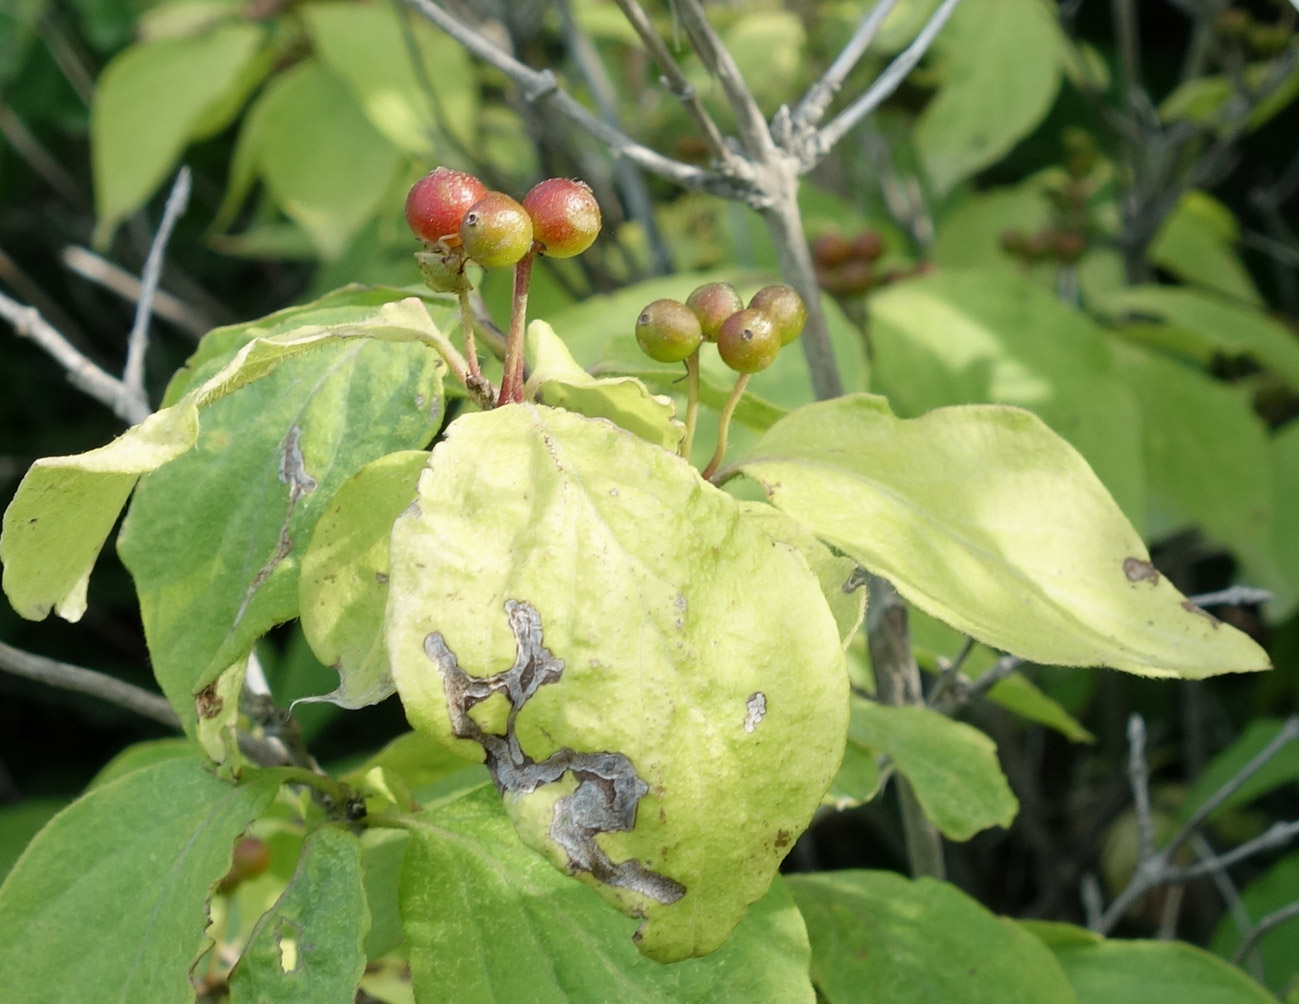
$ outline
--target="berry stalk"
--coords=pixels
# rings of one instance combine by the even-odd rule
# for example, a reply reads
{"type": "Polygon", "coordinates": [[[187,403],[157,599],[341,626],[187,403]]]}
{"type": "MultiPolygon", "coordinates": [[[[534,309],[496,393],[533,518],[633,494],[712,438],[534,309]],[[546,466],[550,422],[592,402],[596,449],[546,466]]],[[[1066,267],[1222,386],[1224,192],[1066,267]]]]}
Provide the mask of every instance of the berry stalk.
{"type": "Polygon", "coordinates": [[[515,265],[513,298],[508,332],[503,375],[498,405],[523,402],[523,350],[526,322],[526,310],[532,267],[536,254],[535,249],[530,249],[515,265]]]}
{"type": "Polygon", "coordinates": [[[709,480],[719,467],[726,451],[729,429],[733,415],[751,375],[747,373],[740,373],[721,413],[717,444],[713,457],[700,474],[705,480],[709,480]]]}
{"type": "Polygon", "coordinates": [[[700,393],[700,363],[699,350],[697,347],[685,361],[687,376],[687,403],[685,421],[685,432],[680,449],[680,455],[689,460],[696,428],[700,393]]]}

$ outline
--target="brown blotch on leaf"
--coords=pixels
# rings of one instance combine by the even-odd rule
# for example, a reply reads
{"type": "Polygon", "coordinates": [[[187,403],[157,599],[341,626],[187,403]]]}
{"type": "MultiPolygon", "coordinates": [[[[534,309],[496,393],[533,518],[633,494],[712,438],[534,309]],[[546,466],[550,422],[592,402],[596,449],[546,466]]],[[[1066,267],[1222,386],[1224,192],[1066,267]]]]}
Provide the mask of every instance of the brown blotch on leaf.
{"type": "Polygon", "coordinates": [[[774,845],[776,849],[782,849],[790,845],[791,839],[791,835],[789,831],[781,828],[777,833],[774,840],[774,845]]]}
{"type": "Polygon", "coordinates": [[[198,716],[202,719],[210,719],[219,715],[223,708],[224,701],[217,693],[215,681],[195,695],[195,705],[198,716]]]}
{"type": "Polygon", "coordinates": [[[1123,563],[1123,570],[1129,582],[1149,581],[1152,586],[1158,584],[1161,575],[1151,562],[1128,556],[1123,563]]]}
{"type": "Polygon", "coordinates": [[[1182,608],[1190,613],[1196,614],[1207,619],[1216,630],[1222,623],[1219,619],[1205,610],[1195,605],[1189,600],[1184,600],[1181,604],[1182,608]]]}

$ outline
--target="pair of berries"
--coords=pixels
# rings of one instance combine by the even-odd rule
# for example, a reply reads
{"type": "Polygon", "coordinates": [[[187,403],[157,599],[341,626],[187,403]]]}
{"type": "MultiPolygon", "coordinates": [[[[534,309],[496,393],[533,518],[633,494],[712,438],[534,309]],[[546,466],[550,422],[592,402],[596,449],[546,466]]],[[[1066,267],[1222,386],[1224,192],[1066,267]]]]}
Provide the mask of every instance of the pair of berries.
{"type": "Polygon", "coordinates": [[[851,239],[833,231],[821,234],[812,244],[812,255],[818,283],[823,289],[835,296],[850,296],[866,292],[879,283],[879,277],[873,265],[883,254],[885,249],[881,237],[874,230],[865,230],[851,239]]]}
{"type": "Polygon", "coordinates": [[[788,285],[771,285],[758,290],[746,309],[734,286],[725,282],[706,284],[695,289],[684,304],[672,299],[658,299],[647,305],[638,317],[635,332],[640,347],[651,358],[660,362],[679,362],[687,359],[697,351],[703,341],[716,342],[720,356],[730,369],[743,374],[755,373],[768,367],[774,362],[782,347],[794,341],[802,331],[806,320],[806,307],[798,293],[788,285]]]}
{"type": "Polygon", "coordinates": [[[519,202],[502,192],[488,191],[478,177],[441,166],[416,183],[409,192],[405,204],[407,222],[414,234],[428,245],[459,250],[460,255],[490,269],[515,265],[534,248],[555,258],[572,257],[586,250],[593,243],[602,223],[599,207],[589,187],[584,182],[553,178],[540,182],[519,202]]]}

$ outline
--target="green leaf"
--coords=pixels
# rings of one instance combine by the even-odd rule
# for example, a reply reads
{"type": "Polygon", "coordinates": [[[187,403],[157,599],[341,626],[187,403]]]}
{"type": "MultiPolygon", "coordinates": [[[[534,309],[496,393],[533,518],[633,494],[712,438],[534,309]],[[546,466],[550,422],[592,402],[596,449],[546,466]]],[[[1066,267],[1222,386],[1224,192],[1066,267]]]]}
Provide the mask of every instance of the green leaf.
{"type": "MultiPolygon", "coordinates": [[[[411,297],[406,303],[383,305],[364,321],[332,328],[303,328],[277,337],[241,342],[237,352],[208,368],[200,384],[175,397],[162,409],[106,446],[77,456],[37,460],[24,478],[4,515],[0,544],[4,590],[15,610],[27,619],[43,619],[51,610],[74,622],[84,613],[86,590],[92,566],[140,474],[157,469],[191,449],[198,438],[198,411],[271,372],[285,359],[335,340],[363,337],[409,341],[429,334],[431,321],[417,299],[411,297]]],[[[224,338],[231,329],[219,329],[211,335],[224,338]]]]}
{"type": "Polygon", "coordinates": [[[1165,320],[1177,329],[1177,346],[1182,353],[1206,364],[1216,356],[1251,358],[1283,379],[1292,388],[1299,388],[1299,342],[1285,326],[1249,306],[1242,306],[1205,292],[1166,286],[1137,286],[1117,291],[1104,298],[1100,305],[1107,313],[1165,320]]]}
{"type": "Polygon", "coordinates": [[[779,876],[740,924],[729,941],[712,955],[664,967],[638,954],[630,941],[636,922],[618,915],[588,888],[567,879],[517,839],[492,789],[486,788],[422,814],[413,822],[400,893],[416,997],[420,1001],[454,1000],[459,1004],[517,1000],[537,1004],[602,1004],[613,1001],[661,1004],[703,1000],[715,1004],[812,1004],[814,996],[807,976],[809,951],[801,919],[779,876]]]}
{"type": "Polygon", "coordinates": [[[979,268],[942,271],[920,280],[896,284],[871,299],[875,389],[887,396],[898,414],[909,418],[943,405],[981,403],[1012,404],[1030,409],[1081,453],[1129,517],[1140,525],[1145,507],[1139,408],[1132,392],[1124,385],[1101,328],[1083,314],[1014,272],[979,268]]]}
{"type": "Polygon", "coordinates": [[[439,152],[433,138],[448,126],[461,141],[472,141],[478,109],[478,84],[476,71],[464,48],[450,36],[392,4],[314,3],[303,8],[302,13],[317,54],[324,65],[346,82],[372,125],[396,147],[427,160],[439,152]],[[418,69],[412,61],[411,44],[418,48],[422,64],[418,69]],[[431,88],[437,101],[435,106],[429,92],[431,88]]]}
{"type": "Polygon", "coordinates": [[[1183,363],[1130,344],[1114,345],[1122,374],[1142,408],[1140,426],[1147,474],[1148,530],[1151,539],[1160,539],[1191,526],[1232,550],[1243,563],[1242,579],[1275,590],[1275,612],[1292,607],[1296,588],[1286,582],[1276,562],[1273,541],[1273,469],[1266,428],[1249,403],[1236,390],[1183,363]]]}
{"type": "Polygon", "coordinates": [[[97,83],[92,109],[91,130],[97,221],[94,243],[102,247],[122,219],[139,208],[166,178],[182,149],[200,125],[212,126],[203,120],[213,107],[225,103],[229,93],[239,89],[245,69],[255,60],[264,36],[261,27],[247,23],[226,23],[198,36],[138,43],[125,49],[106,66],[97,83]]]}
{"type": "Polygon", "coordinates": [[[866,588],[858,579],[859,567],[855,561],[837,554],[819,540],[803,525],[772,506],[760,503],[740,502],[746,519],[758,525],[773,539],[796,548],[802,555],[817,578],[827,604],[835,618],[843,645],[847,646],[862,623],[866,607],[866,588]]]}
{"type": "Polygon", "coordinates": [[[948,1001],[964,1004],[1078,1004],[1053,956],[1038,940],[1011,922],[993,915],[954,886],[929,879],[910,880],[889,872],[846,870],[832,873],[790,876],[786,881],[805,920],[812,946],[812,978],[829,1004],[931,1004],[948,1001]]]}
{"type": "Polygon", "coordinates": [[[256,157],[261,173],[277,205],[310,235],[325,260],[340,255],[354,235],[378,210],[402,165],[402,155],[367,119],[345,84],[316,61],[309,59],[280,74],[268,86],[259,101],[256,157]]]}
{"type": "Polygon", "coordinates": [[[459,417],[434,451],[416,502],[394,525],[387,638],[394,678],[411,724],[473,756],[482,745],[522,839],[629,913],[644,917],[638,947],[656,960],[673,960],[714,950],[768,886],[781,858],[808,823],[841,758],[847,717],[847,682],[837,626],[803,557],[747,521],[733,498],[702,481],[684,461],[606,422],[525,404],[459,417]],[[601,796],[591,791],[596,775],[612,782],[601,796]],[[524,761],[504,752],[514,743],[524,761]]]}
{"type": "Polygon", "coordinates": [[[320,661],[337,669],[340,679],[339,688],[325,696],[299,699],[306,702],[321,700],[346,708],[357,708],[376,703],[394,692],[383,635],[383,613],[388,599],[389,543],[393,522],[415,497],[417,482],[430,454],[413,450],[390,454],[364,466],[340,488],[319,520],[301,562],[299,582],[300,615],[304,633],[320,661]]]}
{"type": "MultiPolygon", "coordinates": [[[[1239,128],[1238,115],[1227,107],[1229,103],[1239,99],[1242,82],[1251,94],[1259,94],[1273,83],[1278,68],[1285,65],[1283,60],[1251,64],[1229,74],[1193,77],[1173,90],[1159,106],[1160,117],[1165,121],[1184,119],[1201,126],[1212,126],[1219,136],[1235,133],[1239,128]]],[[[1290,104],[1299,92],[1299,73],[1292,68],[1284,80],[1253,106],[1247,119],[1247,131],[1251,131],[1264,124],[1290,104]]]]}
{"type": "Polygon", "coordinates": [[[1234,247],[1240,238],[1239,225],[1227,208],[1204,192],[1192,190],[1185,194],[1175,209],[1165,220],[1149,250],[1148,260],[1184,280],[1230,298],[1261,307],[1262,299],[1234,247]]]}
{"type": "Polygon", "coordinates": [[[1146,675],[1198,677],[1268,668],[1267,655],[1245,635],[1193,607],[1151,564],[1143,543],[1082,458],[1032,414],[1000,405],[941,408],[914,420],[897,419],[882,398],[857,395],[799,408],[770,429],[737,468],[760,483],[774,503],[865,567],[892,580],[907,599],[939,619],[989,645],[1047,665],[1106,665],[1146,675]]]}
{"type": "Polygon", "coordinates": [[[963,841],[992,826],[1009,827],[1018,811],[1018,803],[1000,767],[994,742],[983,732],[924,707],[882,705],[853,696],[849,735],[859,743],[891,756],[900,772],[908,778],[928,818],[950,839],[963,841]]]}
{"type": "Polygon", "coordinates": [[[1098,944],[1057,945],[1052,950],[1077,994],[1078,1004],[1148,1004],[1152,1001],[1177,1001],[1181,1004],[1275,1004],[1275,999],[1243,972],[1197,947],[1179,941],[1128,941],[1108,940],[1098,944]]]}
{"type": "Polygon", "coordinates": [[[1062,47],[1059,29],[1049,8],[1038,0],[986,0],[978,5],[959,5],[933,45],[937,72],[943,80],[940,89],[921,114],[915,128],[915,145],[935,193],[941,197],[962,179],[1000,159],[1012,146],[1036,127],[1050,108],[1060,84],[1062,47]]]}
{"type": "Polygon", "coordinates": [[[135,743],[120,752],[103,767],[87,785],[87,792],[140,768],[165,761],[195,757],[194,743],[189,738],[165,738],[135,743]]]}
{"type": "Polygon", "coordinates": [[[336,826],[323,826],[306,838],[296,870],[277,902],[258,922],[230,978],[231,1004],[352,1004],[367,960],[362,948],[370,923],[362,881],[360,841],[351,833],[336,826]]]}
{"type": "MultiPolygon", "coordinates": [[[[214,386],[243,358],[240,374],[257,362],[284,363],[243,389],[207,406],[196,449],[142,481],[119,538],[119,552],[135,580],[155,674],[187,726],[194,724],[193,696],[248,653],[254,641],[270,627],[298,615],[298,571],[302,553],[316,523],[339,487],[366,463],[394,450],[423,446],[438,428],[442,412],[441,357],[417,341],[434,330],[422,304],[413,299],[380,307],[366,322],[306,326],[246,343],[204,387],[214,386]]],[[[204,393],[202,387],[184,397],[185,402],[204,393]]]]}
{"type": "MultiPolygon", "coordinates": [[[[1292,853],[1278,862],[1240,891],[1240,905],[1253,923],[1299,900],[1299,854],[1292,853]]],[[[1268,986],[1279,992],[1293,983],[1299,958],[1299,925],[1292,921],[1279,925],[1262,937],[1257,944],[1268,986]]],[[[1229,960],[1241,944],[1242,936],[1232,911],[1225,911],[1212,939],[1212,952],[1229,960]]]]}
{"type": "Polygon", "coordinates": [[[536,320],[529,325],[526,338],[526,352],[531,374],[529,384],[536,388],[536,398],[541,403],[595,418],[604,418],[654,444],[671,451],[677,449],[684,435],[684,426],[675,419],[675,408],[670,398],[653,395],[641,381],[633,377],[594,378],[578,365],[551,326],[544,321],[536,320]]]}
{"type": "Polygon", "coordinates": [[[229,867],[233,841],[270,802],[282,780],[277,772],[258,772],[236,788],[212,776],[193,758],[149,765],[94,789],[59,814],[32,842],[0,889],[0,972],[5,973],[6,1004],[82,1004],[87,1001],[146,1001],[150,1004],[183,1004],[195,999],[187,971],[207,944],[205,905],[212,887],[229,867]]]}
{"type": "Polygon", "coordinates": [[[782,9],[770,10],[752,9],[733,21],[723,32],[724,43],[733,56],[742,76],[765,114],[773,115],[782,102],[788,101],[791,90],[807,72],[805,56],[807,39],[802,19],[792,11],[782,9]]]}
{"type": "Polygon", "coordinates": [[[46,797],[42,798],[27,798],[15,803],[6,805],[0,815],[0,882],[6,876],[26,847],[51,818],[66,806],[67,800],[61,798],[46,797]]]}
{"type": "Polygon", "coordinates": [[[933,247],[933,260],[941,266],[987,266],[994,261],[1004,268],[1020,269],[1023,265],[1001,247],[1001,235],[1008,230],[1017,230],[1026,234],[1034,234],[1048,227],[1052,221],[1051,203],[1041,185],[1025,184],[969,194],[962,198],[941,218],[933,247]]]}

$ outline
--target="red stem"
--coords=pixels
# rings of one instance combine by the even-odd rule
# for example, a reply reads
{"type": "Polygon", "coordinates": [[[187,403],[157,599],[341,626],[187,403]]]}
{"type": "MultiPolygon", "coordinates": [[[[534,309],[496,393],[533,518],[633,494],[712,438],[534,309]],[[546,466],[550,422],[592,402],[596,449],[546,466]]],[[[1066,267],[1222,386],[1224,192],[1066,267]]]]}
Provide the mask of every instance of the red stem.
{"type": "Polygon", "coordinates": [[[513,298],[508,332],[503,375],[498,405],[523,402],[523,374],[524,340],[526,324],[526,311],[531,271],[536,252],[530,249],[515,266],[513,298]]]}

